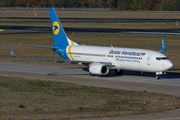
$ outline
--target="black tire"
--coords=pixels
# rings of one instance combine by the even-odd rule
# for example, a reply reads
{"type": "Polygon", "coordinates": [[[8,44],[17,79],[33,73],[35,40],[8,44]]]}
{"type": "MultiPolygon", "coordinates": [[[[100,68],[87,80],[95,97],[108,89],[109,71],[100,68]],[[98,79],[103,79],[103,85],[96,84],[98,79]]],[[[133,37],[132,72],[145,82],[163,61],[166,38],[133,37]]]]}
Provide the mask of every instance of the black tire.
{"type": "Polygon", "coordinates": [[[160,76],[158,75],[157,74],[156,79],[160,79],[160,76]]]}

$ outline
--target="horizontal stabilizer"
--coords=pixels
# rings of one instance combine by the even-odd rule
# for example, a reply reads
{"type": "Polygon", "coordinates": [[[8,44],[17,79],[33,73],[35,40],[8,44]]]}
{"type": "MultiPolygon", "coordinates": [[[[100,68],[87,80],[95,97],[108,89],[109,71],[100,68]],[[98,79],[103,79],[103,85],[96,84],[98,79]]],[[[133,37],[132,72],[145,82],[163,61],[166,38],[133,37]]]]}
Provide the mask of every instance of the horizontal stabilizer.
{"type": "Polygon", "coordinates": [[[46,48],[55,49],[59,49],[57,47],[45,46],[32,45],[20,44],[17,45],[26,46],[35,47],[46,48]]]}

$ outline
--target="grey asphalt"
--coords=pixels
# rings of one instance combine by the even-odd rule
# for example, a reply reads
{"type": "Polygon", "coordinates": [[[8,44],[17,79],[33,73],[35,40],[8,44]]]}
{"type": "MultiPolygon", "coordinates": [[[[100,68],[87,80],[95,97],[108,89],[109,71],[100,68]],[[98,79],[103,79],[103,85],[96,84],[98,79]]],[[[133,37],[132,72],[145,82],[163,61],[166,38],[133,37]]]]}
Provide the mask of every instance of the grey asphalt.
{"type": "MultiPolygon", "coordinates": [[[[5,76],[10,75],[8,76],[27,78],[37,79],[50,80],[75,83],[81,85],[104,87],[119,89],[125,89],[130,90],[143,91],[144,89],[148,92],[150,92],[166,94],[180,97],[180,75],[179,73],[175,73],[169,72],[165,75],[162,76],[162,79],[158,80],[155,79],[155,74],[153,73],[147,73],[141,74],[140,72],[126,71],[125,71],[123,76],[115,76],[114,72],[112,71],[106,76],[90,76],[87,68],[75,67],[62,67],[58,64],[55,66],[42,65],[28,64],[12,63],[8,63],[0,62],[0,74],[1,76],[5,76]]],[[[179,120],[180,118],[180,109],[173,109],[175,110],[158,113],[154,113],[139,115],[122,116],[106,118],[96,118],[78,119],[81,120],[119,120],[117,119],[126,120],[160,120],[179,120]]]]}

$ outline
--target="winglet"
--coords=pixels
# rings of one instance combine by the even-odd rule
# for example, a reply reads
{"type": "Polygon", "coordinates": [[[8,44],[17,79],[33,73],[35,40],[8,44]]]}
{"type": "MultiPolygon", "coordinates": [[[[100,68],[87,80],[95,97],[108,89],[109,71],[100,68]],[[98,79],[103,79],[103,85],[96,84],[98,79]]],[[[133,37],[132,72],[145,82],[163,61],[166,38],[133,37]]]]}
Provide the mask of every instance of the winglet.
{"type": "Polygon", "coordinates": [[[7,45],[9,50],[11,54],[11,56],[17,58],[8,44],[7,45]]]}
{"type": "Polygon", "coordinates": [[[163,36],[162,39],[162,50],[158,51],[159,52],[165,52],[166,50],[165,42],[164,41],[163,36]]]}

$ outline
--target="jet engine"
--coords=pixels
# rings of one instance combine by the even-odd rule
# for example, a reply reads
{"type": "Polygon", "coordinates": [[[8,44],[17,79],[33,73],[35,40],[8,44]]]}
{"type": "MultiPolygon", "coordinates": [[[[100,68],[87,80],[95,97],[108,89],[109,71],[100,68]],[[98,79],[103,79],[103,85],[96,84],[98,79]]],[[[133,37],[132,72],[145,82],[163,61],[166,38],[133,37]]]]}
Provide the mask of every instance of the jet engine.
{"type": "Polygon", "coordinates": [[[107,65],[99,63],[94,63],[90,64],[89,70],[90,74],[91,74],[94,75],[92,74],[97,75],[104,75],[108,74],[109,70],[109,67],[107,65]]]}

